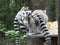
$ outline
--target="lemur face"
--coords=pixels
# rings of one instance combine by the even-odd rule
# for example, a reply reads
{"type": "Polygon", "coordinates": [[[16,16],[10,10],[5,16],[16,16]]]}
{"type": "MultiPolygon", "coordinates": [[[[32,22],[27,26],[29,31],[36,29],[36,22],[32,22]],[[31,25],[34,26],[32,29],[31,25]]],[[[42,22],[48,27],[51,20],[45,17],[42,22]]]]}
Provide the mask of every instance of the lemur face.
{"type": "Polygon", "coordinates": [[[21,15],[20,13],[21,18],[25,18],[24,17],[26,18],[27,16],[26,11],[21,11],[21,15]]]}
{"type": "Polygon", "coordinates": [[[31,13],[31,10],[27,10],[27,11],[22,10],[18,12],[16,16],[16,17],[19,21],[19,19],[25,20],[23,19],[27,18],[27,15],[28,17],[31,13]]]}
{"type": "Polygon", "coordinates": [[[21,16],[23,19],[29,17],[27,16],[31,15],[31,11],[29,10],[27,11],[22,11],[21,13],[22,15],[21,16]]]}

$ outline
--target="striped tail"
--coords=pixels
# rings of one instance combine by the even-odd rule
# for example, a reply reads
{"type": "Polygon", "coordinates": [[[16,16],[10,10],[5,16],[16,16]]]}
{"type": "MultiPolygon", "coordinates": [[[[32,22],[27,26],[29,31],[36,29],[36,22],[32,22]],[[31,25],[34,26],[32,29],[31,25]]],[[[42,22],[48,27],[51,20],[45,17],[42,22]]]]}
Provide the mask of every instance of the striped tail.
{"type": "MultiPolygon", "coordinates": [[[[19,24],[17,19],[15,17],[14,22],[14,29],[15,31],[19,31],[19,25],[17,24],[19,24]]],[[[15,41],[16,45],[19,45],[19,36],[17,35],[15,35],[15,41]]]]}
{"type": "Polygon", "coordinates": [[[24,25],[22,20],[17,20],[15,17],[14,24],[14,29],[15,31],[19,31],[19,27],[23,33],[26,33],[26,29],[25,25],[24,25]]]}
{"type": "Polygon", "coordinates": [[[42,19],[43,18],[39,18],[40,22],[40,27],[43,32],[43,36],[45,37],[45,41],[47,45],[51,45],[51,38],[50,33],[47,27],[42,19]]]}
{"type": "MultiPolygon", "coordinates": [[[[19,28],[20,28],[23,33],[26,33],[25,27],[20,19],[18,23],[18,21],[15,17],[14,22],[14,29],[15,31],[19,31],[19,28]],[[19,27],[19,26],[20,26],[21,27],[19,27]]],[[[15,41],[16,45],[20,45],[19,42],[19,35],[16,35],[15,38],[16,40],[15,41]]]]}
{"type": "Polygon", "coordinates": [[[17,19],[15,17],[14,22],[14,30],[17,31],[19,30],[19,24],[17,19]]]}

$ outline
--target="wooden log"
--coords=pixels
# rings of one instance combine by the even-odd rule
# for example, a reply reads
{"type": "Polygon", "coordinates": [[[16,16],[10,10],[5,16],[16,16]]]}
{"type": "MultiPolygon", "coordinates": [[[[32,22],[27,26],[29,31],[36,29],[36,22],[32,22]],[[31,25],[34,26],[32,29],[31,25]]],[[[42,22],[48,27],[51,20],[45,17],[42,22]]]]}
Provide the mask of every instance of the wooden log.
{"type": "MultiPolygon", "coordinates": [[[[35,35],[31,36],[30,36],[27,41],[27,45],[44,45],[45,39],[43,36],[35,35]]],[[[52,45],[57,45],[57,41],[58,39],[57,35],[51,35],[52,45]]]]}

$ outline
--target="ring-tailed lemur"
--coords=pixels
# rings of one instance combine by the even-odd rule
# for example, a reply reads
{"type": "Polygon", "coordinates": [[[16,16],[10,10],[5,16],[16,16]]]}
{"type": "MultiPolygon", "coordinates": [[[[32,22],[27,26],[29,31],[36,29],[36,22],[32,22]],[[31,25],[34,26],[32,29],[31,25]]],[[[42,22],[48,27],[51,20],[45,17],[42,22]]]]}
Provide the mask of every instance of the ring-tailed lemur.
{"type": "MultiPolygon", "coordinates": [[[[20,11],[19,11],[15,17],[14,22],[14,30],[19,31],[19,25],[21,30],[23,33],[27,33],[26,32],[28,29],[28,20],[27,20],[29,15],[31,14],[31,10],[28,9],[28,7],[22,7],[20,11]]],[[[16,45],[19,45],[19,38],[16,34],[16,45]]]]}
{"type": "Polygon", "coordinates": [[[47,20],[48,22],[48,17],[45,11],[41,10],[35,10],[32,14],[32,16],[35,21],[36,25],[39,25],[40,29],[44,32],[42,33],[45,38],[45,42],[47,45],[51,45],[51,38],[49,30],[46,25],[47,20]]]}

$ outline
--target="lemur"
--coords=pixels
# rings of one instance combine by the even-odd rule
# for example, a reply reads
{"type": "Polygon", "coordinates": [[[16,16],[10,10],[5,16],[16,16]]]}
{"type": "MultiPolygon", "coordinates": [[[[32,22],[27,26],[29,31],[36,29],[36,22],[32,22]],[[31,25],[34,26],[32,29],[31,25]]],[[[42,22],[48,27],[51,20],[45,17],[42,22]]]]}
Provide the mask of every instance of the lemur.
{"type": "MultiPolygon", "coordinates": [[[[15,17],[14,22],[14,29],[15,31],[19,31],[19,27],[23,33],[26,34],[27,31],[29,27],[28,26],[28,17],[31,13],[31,10],[28,9],[28,7],[22,7],[20,11],[19,11],[15,17]]],[[[19,38],[16,34],[16,45],[19,45],[19,38]]]]}
{"type": "MultiPolygon", "coordinates": [[[[48,17],[45,10],[35,10],[34,12],[33,10],[32,17],[34,20],[37,28],[38,26],[40,29],[41,31],[42,29],[42,33],[45,38],[45,42],[47,45],[51,45],[51,38],[49,30],[46,25],[46,22],[48,22],[48,17]]],[[[38,28],[35,29],[39,30],[38,28]]],[[[35,31],[37,30],[33,30],[35,31]]]]}

